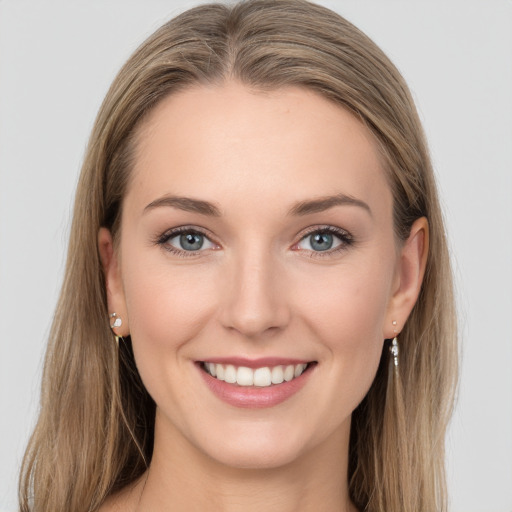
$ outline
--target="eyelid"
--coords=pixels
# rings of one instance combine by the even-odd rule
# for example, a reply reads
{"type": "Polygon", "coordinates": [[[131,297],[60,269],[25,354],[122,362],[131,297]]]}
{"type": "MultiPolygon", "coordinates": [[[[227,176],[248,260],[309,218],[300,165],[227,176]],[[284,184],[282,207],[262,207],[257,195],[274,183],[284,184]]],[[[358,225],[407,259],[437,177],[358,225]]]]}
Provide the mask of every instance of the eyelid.
{"type": "MultiPolygon", "coordinates": [[[[164,250],[177,255],[187,257],[200,256],[204,253],[213,250],[217,250],[221,248],[209,231],[203,228],[192,225],[184,225],[175,227],[169,229],[155,238],[154,243],[161,246],[164,250]],[[183,233],[196,233],[205,237],[209,242],[215,246],[214,248],[199,249],[194,251],[186,251],[168,244],[167,241],[183,233]]],[[[301,233],[298,241],[292,245],[291,250],[300,251],[306,253],[311,257],[319,257],[319,258],[331,256],[346,249],[354,243],[354,239],[351,233],[344,229],[330,225],[315,225],[307,228],[301,233]],[[334,248],[323,251],[317,251],[306,249],[301,249],[297,247],[303,240],[315,233],[328,233],[337,237],[340,242],[340,244],[334,248]]]]}
{"type": "Polygon", "coordinates": [[[201,256],[205,252],[212,250],[216,250],[219,248],[219,244],[215,241],[208,231],[201,227],[189,225],[184,225],[168,229],[163,233],[155,238],[154,243],[161,246],[165,250],[175,255],[186,257],[201,256]],[[168,244],[168,241],[184,233],[195,233],[204,236],[209,242],[215,246],[214,248],[210,247],[205,249],[202,248],[194,251],[187,251],[168,244]]]}
{"type": "Polygon", "coordinates": [[[326,225],[317,225],[311,226],[305,229],[300,235],[300,240],[301,240],[310,235],[314,233],[321,232],[325,232],[330,233],[341,236],[345,236],[348,238],[352,238],[352,235],[346,230],[342,228],[336,226],[325,224],[326,225]]]}
{"type": "Polygon", "coordinates": [[[345,229],[330,225],[316,225],[308,228],[300,235],[300,239],[292,247],[292,249],[306,253],[309,257],[320,258],[332,256],[340,252],[345,250],[354,243],[354,239],[351,233],[346,230],[345,229]],[[300,249],[298,246],[303,240],[315,233],[327,233],[336,236],[340,242],[340,244],[334,248],[323,251],[317,251],[306,249],[300,249]]]}

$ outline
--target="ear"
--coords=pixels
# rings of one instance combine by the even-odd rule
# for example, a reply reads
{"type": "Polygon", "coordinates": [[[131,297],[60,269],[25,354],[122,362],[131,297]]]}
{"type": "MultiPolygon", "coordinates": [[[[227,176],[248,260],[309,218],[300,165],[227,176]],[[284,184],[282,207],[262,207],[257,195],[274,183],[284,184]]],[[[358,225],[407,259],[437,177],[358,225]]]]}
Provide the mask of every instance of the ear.
{"type": "MultiPolygon", "coordinates": [[[[121,336],[129,336],[129,325],[124,290],[122,285],[121,272],[119,257],[114,247],[112,236],[110,231],[106,228],[102,227],[99,231],[98,236],[98,248],[102,264],[105,277],[106,288],[108,308],[109,314],[116,313],[116,318],[121,318],[122,322],[121,326],[113,328],[116,335],[121,336]]],[[[114,318],[109,318],[110,323],[114,324],[114,318]]]]}
{"type": "Polygon", "coordinates": [[[429,230],[428,221],[424,216],[414,222],[410,230],[410,234],[400,250],[393,287],[393,293],[388,308],[383,335],[385,339],[393,338],[401,331],[419,296],[427,262],[429,243],[429,230]]]}

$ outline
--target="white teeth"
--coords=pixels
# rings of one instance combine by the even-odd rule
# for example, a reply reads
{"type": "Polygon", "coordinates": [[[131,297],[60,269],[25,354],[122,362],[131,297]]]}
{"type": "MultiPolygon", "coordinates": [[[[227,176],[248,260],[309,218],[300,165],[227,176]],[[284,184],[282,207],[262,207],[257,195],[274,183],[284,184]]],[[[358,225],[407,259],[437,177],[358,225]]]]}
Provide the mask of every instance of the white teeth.
{"type": "Polygon", "coordinates": [[[239,367],[237,371],[236,377],[236,381],[238,385],[243,386],[252,386],[254,383],[254,372],[252,369],[245,367],[239,367]]]}
{"type": "Polygon", "coordinates": [[[206,362],[202,365],[208,373],[219,380],[234,384],[241,386],[246,386],[267,387],[273,384],[275,385],[280,384],[286,381],[288,382],[300,376],[308,366],[305,363],[301,364],[284,366],[280,365],[273,367],[264,367],[253,369],[246,367],[236,367],[230,364],[225,365],[206,362]]]}
{"type": "Polygon", "coordinates": [[[303,372],[307,365],[303,364],[298,364],[295,366],[294,373],[294,377],[296,377],[300,376],[303,372]]]}
{"type": "Polygon", "coordinates": [[[288,382],[289,381],[290,381],[294,378],[295,374],[295,367],[292,365],[287,365],[284,371],[284,380],[288,382]]]}
{"type": "Polygon", "coordinates": [[[272,373],[271,380],[273,384],[279,384],[283,382],[284,380],[284,376],[283,367],[281,366],[277,366],[272,369],[272,373]]]}
{"type": "Polygon", "coordinates": [[[266,387],[271,385],[271,370],[267,367],[262,367],[264,368],[259,368],[254,371],[254,385],[261,387],[266,387]]]}
{"type": "Polygon", "coordinates": [[[233,365],[227,365],[225,369],[224,376],[224,380],[229,383],[233,383],[237,382],[237,371],[233,365]]]}

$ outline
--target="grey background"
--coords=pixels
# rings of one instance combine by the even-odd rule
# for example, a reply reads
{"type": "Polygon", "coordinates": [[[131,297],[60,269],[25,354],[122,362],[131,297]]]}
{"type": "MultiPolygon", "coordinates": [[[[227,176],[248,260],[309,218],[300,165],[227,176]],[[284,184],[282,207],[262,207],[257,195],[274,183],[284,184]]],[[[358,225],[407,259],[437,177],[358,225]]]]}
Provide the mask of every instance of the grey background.
{"type": "MultiPolygon", "coordinates": [[[[415,96],[429,138],[447,220],[458,289],[463,359],[459,398],[447,445],[452,512],[512,512],[512,497],[512,202],[512,3],[507,0],[449,0],[445,1],[389,0],[344,0],[319,2],[340,12],[372,37],[401,69],[415,96]]],[[[36,417],[43,351],[61,280],[73,192],[87,140],[97,109],[114,75],[135,47],[164,21],[198,2],[147,0],[30,1],[0,0],[0,512],[16,510],[16,479],[21,456],[36,417]]]]}

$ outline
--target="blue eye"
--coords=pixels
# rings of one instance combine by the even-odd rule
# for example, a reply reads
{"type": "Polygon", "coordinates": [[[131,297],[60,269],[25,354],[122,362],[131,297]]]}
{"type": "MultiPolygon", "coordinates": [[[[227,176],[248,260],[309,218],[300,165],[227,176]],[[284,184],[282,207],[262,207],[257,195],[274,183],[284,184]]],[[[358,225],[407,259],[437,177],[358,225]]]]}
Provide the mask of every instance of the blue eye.
{"type": "Polygon", "coordinates": [[[203,233],[190,229],[177,229],[163,235],[157,242],[162,245],[170,251],[178,253],[191,253],[214,248],[217,246],[207,238],[203,233]]]}
{"type": "Polygon", "coordinates": [[[352,243],[352,238],[348,232],[332,227],[317,229],[304,236],[299,242],[296,247],[301,250],[311,251],[313,253],[331,253],[344,248],[352,243]]]}
{"type": "Polygon", "coordinates": [[[201,249],[204,243],[204,236],[200,234],[196,233],[190,233],[186,234],[182,234],[178,237],[174,237],[179,239],[179,244],[183,250],[194,251],[201,249]]]}
{"type": "Polygon", "coordinates": [[[334,239],[333,235],[329,233],[317,233],[309,236],[309,243],[313,250],[319,251],[323,251],[331,249],[333,247],[334,239]]]}

